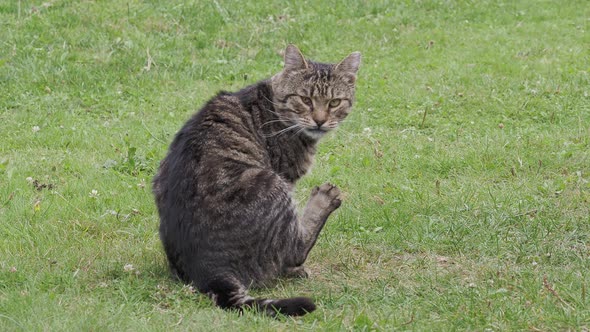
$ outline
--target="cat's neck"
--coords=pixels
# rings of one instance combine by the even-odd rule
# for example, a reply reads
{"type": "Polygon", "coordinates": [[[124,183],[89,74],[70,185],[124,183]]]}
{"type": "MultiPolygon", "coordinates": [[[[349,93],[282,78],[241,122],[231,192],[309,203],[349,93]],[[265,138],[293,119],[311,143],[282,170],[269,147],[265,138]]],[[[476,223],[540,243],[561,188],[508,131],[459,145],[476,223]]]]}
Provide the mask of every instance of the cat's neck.
{"type": "Polygon", "coordinates": [[[274,107],[272,89],[269,81],[264,81],[255,85],[256,92],[251,91],[250,98],[256,95],[256,101],[249,104],[260,139],[265,145],[268,152],[273,169],[291,183],[295,182],[309,171],[312,165],[316,149],[317,140],[310,138],[301,132],[300,128],[290,128],[290,125],[280,120],[274,107]]]}

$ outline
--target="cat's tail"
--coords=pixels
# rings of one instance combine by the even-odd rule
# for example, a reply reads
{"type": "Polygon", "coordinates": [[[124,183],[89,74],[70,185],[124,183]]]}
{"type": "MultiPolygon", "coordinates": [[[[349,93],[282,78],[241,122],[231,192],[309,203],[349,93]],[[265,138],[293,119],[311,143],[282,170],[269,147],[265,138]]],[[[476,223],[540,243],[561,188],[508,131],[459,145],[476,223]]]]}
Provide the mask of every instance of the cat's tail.
{"type": "Polygon", "coordinates": [[[288,316],[302,316],[315,310],[316,306],[310,298],[304,297],[298,297],[282,299],[265,299],[255,298],[248,296],[245,287],[234,280],[228,279],[218,279],[209,283],[207,289],[207,295],[220,307],[224,309],[235,310],[241,311],[245,308],[252,308],[260,312],[274,317],[280,314],[288,316]]]}

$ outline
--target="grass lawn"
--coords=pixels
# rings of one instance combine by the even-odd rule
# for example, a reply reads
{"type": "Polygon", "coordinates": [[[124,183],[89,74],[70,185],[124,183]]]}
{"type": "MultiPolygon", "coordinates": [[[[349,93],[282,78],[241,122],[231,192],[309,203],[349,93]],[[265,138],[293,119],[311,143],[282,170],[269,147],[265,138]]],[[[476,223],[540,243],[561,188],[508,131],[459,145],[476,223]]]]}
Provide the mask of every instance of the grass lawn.
{"type": "Polygon", "coordinates": [[[590,7],[587,0],[460,1],[456,0],[386,1],[343,1],[333,5],[319,1],[142,1],[0,0],[0,331],[166,330],[227,331],[356,330],[377,331],[524,330],[590,330],[590,112],[590,7]],[[329,181],[338,185],[346,195],[342,206],[329,221],[309,259],[312,276],[306,280],[281,280],[273,287],[253,291],[253,295],[271,297],[312,296],[319,310],[302,318],[277,320],[247,312],[242,316],[215,308],[209,300],[170,278],[157,233],[158,220],[149,183],[175,132],[217,90],[235,90],[274,74],[282,67],[279,53],[291,41],[313,60],[337,61],[356,49],[363,53],[355,109],[342,127],[321,143],[313,171],[298,184],[297,199],[303,202],[313,186],[329,181]]]}

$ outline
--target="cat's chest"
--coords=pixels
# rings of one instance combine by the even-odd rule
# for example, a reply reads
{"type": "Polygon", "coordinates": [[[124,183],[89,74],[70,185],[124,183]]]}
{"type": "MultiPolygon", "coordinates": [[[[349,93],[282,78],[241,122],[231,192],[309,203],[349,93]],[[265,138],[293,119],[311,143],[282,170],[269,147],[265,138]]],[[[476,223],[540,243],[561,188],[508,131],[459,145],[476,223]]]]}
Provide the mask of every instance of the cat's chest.
{"type": "Polygon", "coordinates": [[[293,183],[306,174],[310,170],[313,165],[315,151],[315,147],[311,145],[302,144],[299,142],[291,142],[287,145],[278,144],[271,148],[271,162],[274,170],[289,182],[293,183]]]}

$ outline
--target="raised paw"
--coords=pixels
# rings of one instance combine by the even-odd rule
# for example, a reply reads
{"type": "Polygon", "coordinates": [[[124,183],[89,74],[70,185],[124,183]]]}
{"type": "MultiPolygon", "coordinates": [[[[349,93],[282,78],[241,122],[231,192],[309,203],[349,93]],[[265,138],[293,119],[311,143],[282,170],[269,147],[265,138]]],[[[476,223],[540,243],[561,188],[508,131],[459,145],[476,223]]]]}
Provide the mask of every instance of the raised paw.
{"type": "Polygon", "coordinates": [[[318,209],[330,213],[337,209],[341,205],[340,192],[339,188],[329,183],[324,183],[319,187],[315,187],[312,191],[310,201],[314,209],[318,209]]]}

